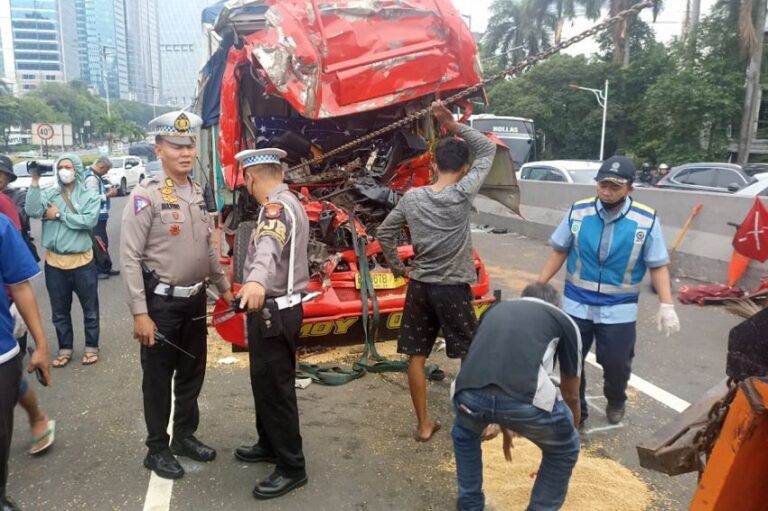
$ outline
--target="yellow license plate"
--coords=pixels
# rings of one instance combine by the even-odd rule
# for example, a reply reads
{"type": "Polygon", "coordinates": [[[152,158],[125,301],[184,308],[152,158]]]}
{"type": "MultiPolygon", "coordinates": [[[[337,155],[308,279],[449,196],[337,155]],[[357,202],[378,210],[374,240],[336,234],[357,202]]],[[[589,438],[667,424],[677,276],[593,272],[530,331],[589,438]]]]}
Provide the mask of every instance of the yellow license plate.
{"type": "MultiPolygon", "coordinates": [[[[371,275],[372,284],[374,289],[393,289],[404,286],[406,282],[403,277],[396,277],[390,272],[372,272],[371,275]]],[[[356,289],[361,289],[361,277],[360,273],[355,273],[355,285],[356,289]]]]}

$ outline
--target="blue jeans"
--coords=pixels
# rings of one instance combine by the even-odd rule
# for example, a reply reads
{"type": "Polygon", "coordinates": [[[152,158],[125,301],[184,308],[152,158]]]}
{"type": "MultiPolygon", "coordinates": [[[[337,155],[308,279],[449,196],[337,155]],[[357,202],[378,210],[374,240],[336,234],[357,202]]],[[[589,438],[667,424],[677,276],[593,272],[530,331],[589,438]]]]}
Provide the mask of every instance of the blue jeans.
{"type": "Polygon", "coordinates": [[[46,286],[51,304],[52,316],[60,351],[70,352],[73,348],[73,333],[71,316],[72,296],[76,294],[83,309],[86,352],[98,352],[99,328],[99,308],[97,272],[95,263],[92,261],[84,266],[70,270],[64,270],[45,264],[45,271],[46,286]]]}
{"type": "Polygon", "coordinates": [[[572,413],[563,401],[557,401],[551,413],[514,399],[496,393],[492,394],[482,390],[463,390],[454,397],[456,416],[452,431],[457,470],[458,496],[458,508],[462,511],[483,511],[485,503],[482,487],[482,464],[481,433],[488,424],[498,424],[530,440],[541,449],[543,455],[527,510],[532,511],[554,511],[560,509],[564,501],[572,471],[577,461],[580,448],[579,436],[574,426],[572,413]]]}

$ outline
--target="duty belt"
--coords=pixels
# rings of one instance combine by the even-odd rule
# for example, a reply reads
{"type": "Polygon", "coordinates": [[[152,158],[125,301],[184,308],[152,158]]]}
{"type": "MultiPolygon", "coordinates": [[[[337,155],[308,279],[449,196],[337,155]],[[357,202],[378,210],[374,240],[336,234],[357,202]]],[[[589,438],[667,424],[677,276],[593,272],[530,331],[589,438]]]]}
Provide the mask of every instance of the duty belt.
{"type": "Polygon", "coordinates": [[[188,298],[193,297],[200,293],[204,288],[204,282],[200,282],[191,286],[175,286],[163,283],[159,283],[154,290],[154,294],[162,296],[167,296],[181,298],[188,298]]]}
{"type": "Polygon", "coordinates": [[[292,294],[287,294],[276,298],[272,298],[275,302],[279,310],[286,309],[298,305],[302,304],[302,297],[301,293],[294,293],[292,294]]]}

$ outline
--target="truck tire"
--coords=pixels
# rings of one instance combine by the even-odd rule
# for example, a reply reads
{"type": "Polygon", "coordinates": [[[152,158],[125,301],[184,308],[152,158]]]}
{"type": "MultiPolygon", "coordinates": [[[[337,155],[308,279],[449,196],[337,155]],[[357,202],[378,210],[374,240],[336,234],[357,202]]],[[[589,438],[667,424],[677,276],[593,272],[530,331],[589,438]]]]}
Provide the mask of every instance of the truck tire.
{"type": "Polygon", "coordinates": [[[245,259],[246,259],[250,239],[253,229],[256,227],[257,221],[244,221],[239,223],[235,234],[233,258],[233,280],[237,283],[243,283],[245,259]]]}

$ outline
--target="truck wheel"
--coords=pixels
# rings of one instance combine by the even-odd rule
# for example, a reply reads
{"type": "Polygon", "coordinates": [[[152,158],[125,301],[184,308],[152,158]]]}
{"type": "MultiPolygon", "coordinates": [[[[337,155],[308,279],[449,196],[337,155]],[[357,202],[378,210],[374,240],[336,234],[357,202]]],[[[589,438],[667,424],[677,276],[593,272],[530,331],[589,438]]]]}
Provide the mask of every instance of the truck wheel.
{"type": "Polygon", "coordinates": [[[237,283],[243,283],[245,261],[249,245],[250,238],[253,230],[256,227],[257,221],[244,221],[239,223],[235,234],[233,258],[233,280],[237,283]]]}
{"type": "Polygon", "coordinates": [[[127,183],[125,178],[123,178],[120,183],[119,194],[121,196],[125,196],[128,194],[127,183]]]}

